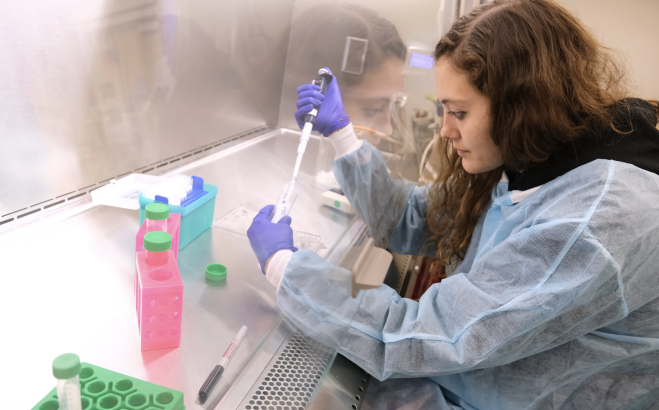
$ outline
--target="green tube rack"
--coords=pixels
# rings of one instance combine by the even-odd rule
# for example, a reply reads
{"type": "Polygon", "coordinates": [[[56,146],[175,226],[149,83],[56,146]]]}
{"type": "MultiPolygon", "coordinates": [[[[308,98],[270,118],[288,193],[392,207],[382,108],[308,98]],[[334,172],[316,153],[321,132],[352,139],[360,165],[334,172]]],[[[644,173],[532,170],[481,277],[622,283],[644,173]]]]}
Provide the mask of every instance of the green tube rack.
{"type": "MultiPolygon", "coordinates": [[[[182,392],[164,387],[118,373],[87,363],[82,363],[82,369],[79,376],[81,388],[82,410],[185,410],[182,392]]],[[[56,387],[33,408],[31,410],[59,410],[56,387]]]]}

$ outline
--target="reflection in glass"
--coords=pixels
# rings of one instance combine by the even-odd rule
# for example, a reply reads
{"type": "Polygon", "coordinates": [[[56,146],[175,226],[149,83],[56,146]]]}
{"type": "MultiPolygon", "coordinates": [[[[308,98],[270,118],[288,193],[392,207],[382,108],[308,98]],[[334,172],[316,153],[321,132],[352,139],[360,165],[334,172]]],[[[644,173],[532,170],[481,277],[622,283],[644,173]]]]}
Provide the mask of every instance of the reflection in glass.
{"type": "MultiPolygon", "coordinates": [[[[404,94],[407,48],[394,24],[371,9],[355,4],[337,4],[321,4],[311,8],[298,16],[293,20],[288,46],[281,123],[290,123],[292,100],[296,98],[297,87],[312,80],[319,68],[329,67],[335,75],[342,94],[345,110],[355,127],[357,135],[383,150],[396,154],[387,160],[394,176],[417,180],[417,154],[405,105],[406,99],[404,94]]],[[[331,147],[322,143],[317,165],[317,182],[328,187],[337,186],[328,174],[333,156],[331,147]]]]}
{"type": "Polygon", "coordinates": [[[149,166],[213,142],[219,141],[253,129],[277,125],[281,88],[280,77],[278,92],[257,103],[250,87],[255,75],[284,69],[284,61],[264,59],[276,35],[287,29],[295,0],[246,0],[239,2],[228,0],[203,0],[192,2],[181,0],[88,1],[64,0],[58,2],[3,0],[3,15],[17,17],[5,19],[0,44],[0,86],[4,96],[0,102],[0,134],[6,138],[0,138],[0,218],[31,206],[47,202],[69,193],[87,194],[87,188],[134,171],[144,172],[149,166]]]}

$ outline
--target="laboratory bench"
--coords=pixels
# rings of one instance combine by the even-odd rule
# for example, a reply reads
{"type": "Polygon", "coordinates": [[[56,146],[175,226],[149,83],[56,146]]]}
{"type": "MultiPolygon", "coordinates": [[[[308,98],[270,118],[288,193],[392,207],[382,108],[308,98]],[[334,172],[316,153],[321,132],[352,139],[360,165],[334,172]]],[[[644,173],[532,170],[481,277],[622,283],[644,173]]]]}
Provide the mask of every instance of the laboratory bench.
{"type": "MultiPolygon", "coordinates": [[[[368,381],[367,374],[347,360],[303,335],[284,316],[277,306],[276,290],[263,275],[246,236],[213,225],[180,251],[178,263],[184,286],[181,347],[140,351],[134,293],[135,255],[135,236],[139,227],[139,211],[94,204],[88,194],[83,199],[0,230],[0,270],[3,274],[2,310],[9,324],[3,333],[5,372],[3,388],[12,390],[6,393],[3,408],[30,409],[56,385],[51,370],[52,359],[63,353],[74,352],[85,362],[183,392],[186,409],[359,409],[368,381]],[[248,327],[246,336],[208,401],[202,405],[198,402],[197,392],[243,324],[248,327]],[[284,400],[269,399],[267,388],[275,378],[296,378],[306,387],[284,400]],[[216,282],[205,279],[205,267],[213,263],[224,264],[228,270],[226,281],[216,282]],[[286,359],[294,366],[281,366],[286,359]]],[[[265,205],[274,203],[283,185],[290,179],[300,133],[283,129],[274,129],[262,135],[248,137],[211,151],[204,157],[155,170],[166,175],[180,173],[199,176],[219,188],[214,213],[215,221],[241,207],[254,214],[265,205]]],[[[319,139],[312,137],[303,161],[298,182],[301,192],[291,213],[293,230],[319,236],[321,243],[317,253],[335,264],[364,225],[360,219],[320,205],[320,195],[326,190],[313,182],[319,139]]]]}

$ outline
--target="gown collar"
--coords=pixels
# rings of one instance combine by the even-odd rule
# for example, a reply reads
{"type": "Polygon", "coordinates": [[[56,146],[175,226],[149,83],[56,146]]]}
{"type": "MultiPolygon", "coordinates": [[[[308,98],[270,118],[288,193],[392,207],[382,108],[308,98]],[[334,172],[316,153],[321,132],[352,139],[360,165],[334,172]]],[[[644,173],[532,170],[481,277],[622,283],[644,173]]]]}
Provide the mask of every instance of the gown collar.
{"type": "MultiPolygon", "coordinates": [[[[509,204],[512,205],[516,204],[522,201],[535,192],[541,187],[541,185],[528,189],[522,191],[518,190],[509,191],[509,180],[505,169],[502,173],[502,177],[497,186],[495,195],[492,199],[496,201],[499,198],[507,197],[509,204]]],[[[504,202],[501,198],[498,202],[504,202]]]]}

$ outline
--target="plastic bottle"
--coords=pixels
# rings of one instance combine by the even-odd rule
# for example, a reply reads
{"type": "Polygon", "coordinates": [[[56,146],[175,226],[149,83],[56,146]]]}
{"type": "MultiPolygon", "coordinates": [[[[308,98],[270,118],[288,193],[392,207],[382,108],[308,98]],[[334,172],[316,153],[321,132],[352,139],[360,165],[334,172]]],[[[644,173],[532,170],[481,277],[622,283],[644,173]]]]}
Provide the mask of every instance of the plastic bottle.
{"type": "Polygon", "coordinates": [[[57,380],[57,390],[59,405],[59,410],[81,410],[82,408],[80,389],[79,374],[81,370],[80,358],[76,354],[68,353],[59,356],[54,359],[52,367],[54,376],[57,380]]]}
{"type": "Polygon", "coordinates": [[[168,204],[157,203],[153,203],[145,206],[145,216],[147,228],[147,232],[160,231],[167,232],[167,221],[170,213],[168,204]]]}
{"type": "Polygon", "coordinates": [[[147,253],[146,262],[148,265],[155,266],[159,266],[166,265],[169,261],[169,250],[171,249],[172,241],[171,235],[165,232],[156,231],[152,232],[148,232],[144,238],[144,247],[147,253]]]}

